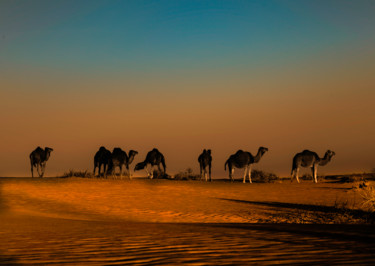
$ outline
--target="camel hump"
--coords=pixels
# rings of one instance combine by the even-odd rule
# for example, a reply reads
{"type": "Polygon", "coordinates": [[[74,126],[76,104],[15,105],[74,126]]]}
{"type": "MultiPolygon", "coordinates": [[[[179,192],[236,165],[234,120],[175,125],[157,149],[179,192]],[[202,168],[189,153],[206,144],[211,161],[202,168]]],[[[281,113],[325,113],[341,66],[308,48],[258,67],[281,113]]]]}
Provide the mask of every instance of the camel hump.
{"type": "Polygon", "coordinates": [[[237,151],[236,154],[243,153],[243,149],[242,151],[241,149],[237,151]]]}
{"type": "Polygon", "coordinates": [[[122,148],[116,147],[113,149],[113,153],[121,152],[123,150],[121,149],[122,148]]]}
{"type": "Polygon", "coordinates": [[[103,151],[107,149],[103,146],[102,146],[98,149],[101,151],[103,151]]]}

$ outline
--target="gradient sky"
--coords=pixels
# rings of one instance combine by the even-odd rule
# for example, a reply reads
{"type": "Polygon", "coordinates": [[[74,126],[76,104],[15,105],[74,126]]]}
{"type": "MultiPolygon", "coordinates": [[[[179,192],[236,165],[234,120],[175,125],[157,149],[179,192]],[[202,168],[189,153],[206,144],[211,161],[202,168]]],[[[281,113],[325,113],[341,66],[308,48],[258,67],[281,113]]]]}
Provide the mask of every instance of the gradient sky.
{"type": "MultiPolygon", "coordinates": [[[[102,144],[111,150],[116,147],[139,150],[135,162],[143,160],[149,150],[156,147],[165,155],[168,171],[172,174],[189,167],[198,172],[197,158],[203,148],[212,148],[214,177],[225,177],[223,166],[228,156],[240,149],[256,153],[259,146],[267,146],[269,151],[255,168],[285,176],[290,175],[292,156],[305,149],[310,149],[322,156],[327,149],[335,150],[336,154],[331,163],[319,170],[323,174],[371,171],[375,165],[375,1],[94,1],[20,1],[1,0],[0,5],[0,121],[0,176],[21,176],[30,175],[28,154],[38,146],[55,148],[47,165],[47,176],[54,176],[70,169],[92,171],[94,154],[102,144]]],[[[235,171],[238,178],[242,176],[242,171],[235,171]]]]}

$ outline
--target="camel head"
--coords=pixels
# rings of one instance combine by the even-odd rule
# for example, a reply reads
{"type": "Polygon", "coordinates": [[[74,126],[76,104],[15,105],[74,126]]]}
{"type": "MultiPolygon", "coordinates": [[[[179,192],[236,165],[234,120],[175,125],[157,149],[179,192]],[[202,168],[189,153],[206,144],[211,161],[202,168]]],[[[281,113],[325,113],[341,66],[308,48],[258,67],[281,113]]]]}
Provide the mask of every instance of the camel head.
{"type": "Polygon", "coordinates": [[[53,150],[53,148],[45,147],[45,151],[48,153],[52,152],[53,150]]]}
{"type": "Polygon", "coordinates": [[[54,150],[52,148],[46,147],[45,148],[45,156],[46,156],[45,160],[48,160],[50,156],[50,153],[54,150]]]}
{"type": "Polygon", "coordinates": [[[134,150],[131,150],[129,151],[128,164],[131,164],[134,159],[134,158],[138,153],[138,152],[134,150]]]}
{"type": "Polygon", "coordinates": [[[129,157],[133,157],[137,155],[138,153],[138,152],[134,150],[130,150],[129,153],[129,157]]]}
{"type": "Polygon", "coordinates": [[[268,148],[264,147],[260,146],[262,147],[259,147],[258,152],[258,154],[259,152],[262,157],[268,150],[268,148]]]}
{"type": "Polygon", "coordinates": [[[326,155],[324,156],[329,158],[329,161],[335,154],[335,152],[330,150],[327,150],[325,154],[326,155]]]}
{"type": "Polygon", "coordinates": [[[321,159],[320,160],[319,165],[323,166],[327,164],[335,154],[335,152],[330,150],[327,150],[323,158],[321,159]]]}
{"type": "Polygon", "coordinates": [[[136,171],[141,170],[145,168],[146,164],[145,162],[141,162],[137,164],[136,165],[134,169],[134,171],[136,171]]]}

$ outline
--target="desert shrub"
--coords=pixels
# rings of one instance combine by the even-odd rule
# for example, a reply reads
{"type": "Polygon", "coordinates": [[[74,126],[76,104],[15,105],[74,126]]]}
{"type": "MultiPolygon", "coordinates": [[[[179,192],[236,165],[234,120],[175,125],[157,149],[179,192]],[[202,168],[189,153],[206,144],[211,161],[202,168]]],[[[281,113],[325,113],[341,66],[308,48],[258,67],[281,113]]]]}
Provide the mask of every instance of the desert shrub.
{"type": "Polygon", "coordinates": [[[276,181],[279,181],[280,179],[277,175],[259,170],[254,169],[251,173],[251,177],[252,181],[263,183],[272,183],[276,181]]]}
{"type": "Polygon", "coordinates": [[[73,177],[78,177],[87,178],[92,177],[92,174],[86,170],[84,171],[77,171],[70,169],[70,170],[66,172],[61,176],[62,178],[73,177]]]}
{"type": "Polygon", "coordinates": [[[171,179],[171,176],[166,173],[165,174],[161,171],[155,169],[154,171],[153,169],[153,178],[156,179],[171,179]]]}
{"type": "Polygon", "coordinates": [[[187,168],[185,171],[181,171],[174,175],[174,179],[177,180],[198,180],[200,179],[200,175],[198,174],[194,174],[192,169],[191,168],[187,168]]]}
{"type": "MultiPolygon", "coordinates": [[[[305,174],[300,177],[298,178],[301,180],[312,181],[314,179],[312,175],[313,174],[305,174]]],[[[317,181],[319,182],[325,179],[325,176],[321,175],[317,175],[317,181]]]]}
{"type": "Polygon", "coordinates": [[[350,175],[343,176],[340,178],[340,182],[344,183],[348,183],[363,182],[365,181],[365,179],[364,175],[360,174],[354,174],[350,175]]]}
{"type": "Polygon", "coordinates": [[[360,186],[358,192],[362,198],[363,200],[363,201],[362,205],[366,207],[369,211],[374,212],[375,210],[375,191],[374,187],[367,185],[369,184],[365,182],[361,185],[360,186]]]}

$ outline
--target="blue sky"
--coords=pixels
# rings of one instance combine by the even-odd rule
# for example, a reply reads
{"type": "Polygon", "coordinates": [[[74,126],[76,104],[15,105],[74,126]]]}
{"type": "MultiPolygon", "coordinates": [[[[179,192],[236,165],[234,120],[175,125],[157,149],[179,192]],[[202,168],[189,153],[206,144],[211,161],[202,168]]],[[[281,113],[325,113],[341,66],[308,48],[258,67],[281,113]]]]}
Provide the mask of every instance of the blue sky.
{"type": "Polygon", "coordinates": [[[77,68],[82,71],[110,71],[122,69],[134,71],[151,71],[156,68],[160,71],[201,68],[205,69],[220,68],[249,68],[264,64],[287,64],[292,60],[300,60],[320,53],[324,50],[349,45],[355,40],[370,38],[374,36],[374,17],[375,5],[373,1],[356,1],[355,5],[350,1],[52,1],[3,1],[0,7],[0,31],[3,37],[3,63],[16,64],[30,64],[66,70],[77,68]]]}
{"type": "Polygon", "coordinates": [[[7,152],[0,154],[0,174],[27,175],[29,168],[26,155],[37,146],[49,146],[55,149],[50,166],[50,173],[60,173],[70,168],[91,170],[93,153],[102,145],[111,148],[135,149],[141,152],[135,162],[142,159],[147,151],[155,147],[165,153],[171,173],[190,167],[197,168],[196,158],[203,148],[211,148],[215,157],[214,175],[224,177],[223,164],[229,155],[240,148],[255,153],[259,146],[266,146],[271,150],[257,167],[284,175],[289,175],[292,155],[304,149],[312,149],[322,156],[327,149],[336,150],[337,157],[333,163],[323,168],[328,172],[366,171],[374,167],[375,149],[373,121],[375,114],[372,101],[375,97],[375,1],[105,1],[14,1],[2,0],[0,4],[0,119],[2,124],[0,149],[7,152]],[[177,156],[183,148],[185,152],[182,157],[177,156]]]}

